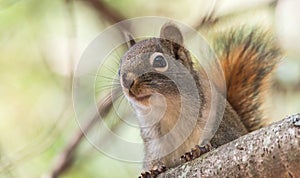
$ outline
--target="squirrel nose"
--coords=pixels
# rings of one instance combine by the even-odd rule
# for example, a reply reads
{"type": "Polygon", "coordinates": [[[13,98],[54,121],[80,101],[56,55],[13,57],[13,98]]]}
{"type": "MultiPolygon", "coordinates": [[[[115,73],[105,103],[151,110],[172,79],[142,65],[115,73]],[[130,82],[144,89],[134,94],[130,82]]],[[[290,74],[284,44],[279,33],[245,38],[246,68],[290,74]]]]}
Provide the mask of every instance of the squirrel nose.
{"type": "Polygon", "coordinates": [[[129,89],[133,86],[134,82],[134,75],[131,73],[126,74],[126,73],[122,75],[123,86],[128,89],[129,89]]]}

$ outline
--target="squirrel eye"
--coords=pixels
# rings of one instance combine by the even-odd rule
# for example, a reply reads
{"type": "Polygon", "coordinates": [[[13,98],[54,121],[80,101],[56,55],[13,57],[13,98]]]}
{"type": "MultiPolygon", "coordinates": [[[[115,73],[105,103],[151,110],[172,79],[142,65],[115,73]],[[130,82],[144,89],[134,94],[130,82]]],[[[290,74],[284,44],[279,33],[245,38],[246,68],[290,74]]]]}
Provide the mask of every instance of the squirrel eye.
{"type": "Polygon", "coordinates": [[[163,72],[167,70],[168,66],[168,64],[165,58],[162,53],[160,53],[156,52],[152,54],[150,58],[150,63],[154,69],[160,72],[163,72]]]}

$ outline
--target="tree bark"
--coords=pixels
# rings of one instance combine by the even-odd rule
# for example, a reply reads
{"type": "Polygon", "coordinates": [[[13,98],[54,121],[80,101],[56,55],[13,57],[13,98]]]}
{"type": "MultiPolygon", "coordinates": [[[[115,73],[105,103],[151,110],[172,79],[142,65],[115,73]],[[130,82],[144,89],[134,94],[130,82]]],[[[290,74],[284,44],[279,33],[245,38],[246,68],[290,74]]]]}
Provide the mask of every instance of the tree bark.
{"type": "Polygon", "coordinates": [[[249,178],[266,177],[274,178],[289,177],[300,177],[300,113],[286,118],[281,121],[274,123],[267,127],[255,131],[241,137],[227,144],[223,145],[192,161],[186,163],[175,168],[170,169],[166,172],[158,176],[161,177],[215,177],[213,178],[222,177],[245,177],[249,178]]]}

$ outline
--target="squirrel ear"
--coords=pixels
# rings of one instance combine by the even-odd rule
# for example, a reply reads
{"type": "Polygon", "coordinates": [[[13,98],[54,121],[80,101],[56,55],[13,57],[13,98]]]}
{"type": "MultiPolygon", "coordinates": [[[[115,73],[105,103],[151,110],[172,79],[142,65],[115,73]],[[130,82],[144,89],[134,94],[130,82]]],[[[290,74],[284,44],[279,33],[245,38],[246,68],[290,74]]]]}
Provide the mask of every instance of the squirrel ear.
{"type": "Polygon", "coordinates": [[[124,35],[126,39],[128,48],[131,48],[134,44],[135,46],[136,42],[131,34],[129,33],[124,32],[124,35]]]}
{"type": "Polygon", "coordinates": [[[160,37],[166,39],[170,40],[178,44],[182,45],[183,43],[183,37],[181,32],[178,27],[174,24],[170,23],[168,23],[164,25],[161,29],[160,33],[160,37]]]}

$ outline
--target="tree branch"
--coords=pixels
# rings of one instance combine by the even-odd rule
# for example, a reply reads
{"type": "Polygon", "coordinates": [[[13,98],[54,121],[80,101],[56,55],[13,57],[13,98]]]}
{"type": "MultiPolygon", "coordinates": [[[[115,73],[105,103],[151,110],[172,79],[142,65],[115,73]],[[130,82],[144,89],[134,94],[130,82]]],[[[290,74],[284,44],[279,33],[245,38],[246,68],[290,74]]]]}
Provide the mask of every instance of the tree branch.
{"type": "Polygon", "coordinates": [[[229,6],[226,8],[220,8],[229,2],[227,2],[214,0],[210,2],[212,3],[211,8],[208,13],[204,16],[200,17],[197,22],[191,25],[197,30],[200,30],[204,28],[211,28],[211,27],[219,22],[221,22],[234,16],[240,15],[241,13],[245,13],[253,11],[255,9],[263,8],[268,7],[272,7],[276,6],[278,0],[263,0],[259,2],[253,3],[247,3],[247,1],[246,0],[244,4],[242,1],[233,3],[231,4],[239,4],[239,6],[233,5],[229,6]]]}
{"type": "Polygon", "coordinates": [[[158,177],[215,177],[213,178],[220,177],[296,177],[300,175],[299,163],[300,161],[300,114],[297,114],[284,119],[267,127],[261,129],[248,134],[238,139],[213,150],[197,159],[169,170],[165,173],[162,174],[158,177]]]}
{"type": "MultiPolygon", "coordinates": [[[[78,129],[70,140],[69,142],[63,150],[57,157],[55,161],[54,168],[49,173],[42,177],[46,178],[56,178],[67,170],[73,165],[74,161],[74,155],[75,151],[81,142],[84,137],[84,133],[87,133],[98,120],[99,118],[97,113],[94,114],[96,115],[91,118],[87,118],[87,123],[82,129],[78,129]]],[[[96,11],[100,18],[103,17],[109,21],[113,24],[121,21],[125,19],[119,12],[114,10],[108,6],[101,0],[86,0],[82,2],[84,2],[90,6],[90,7],[96,11]]],[[[112,107],[112,95],[120,92],[120,88],[116,88],[103,99],[99,101],[99,112],[102,118],[106,116],[112,107]]],[[[129,35],[130,33],[128,31],[129,27],[122,26],[122,29],[120,29],[120,33],[122,33],[124,37],[128,42],[129,35]]],[[[69,11],[71,16],[73,15],[71,11],[73,7],[68,7],[73,5],[71,0],[66,0],[69,11]]]]}
{"type": "Polygon", "coordinates": [[[113,24],[121,21],[127,19],[117,11],[113,9],[108,6],[101,0],[85,0],[82,2],[85,2],[87,4],[99,14],[100,18],[103,17],[109,21],[113,24]]]}
{"type": "MultiPolygon", "coordinates": [[[[104,18],[112,24],[115,24],[122,21],[127,19],[127,18],[123,16],[120,12],[110,7],[105,3],[101,0],[83,0],[86,4],[90,6],[91,9],[94,9],[95,13],[96,12],[100,19],[104,18]]],[[[126,41],[130,42],[131,35],[130,34],[131,25],[120,24],[119,28],[120,32],[123,36],[126,41]]],[[[130,44],[127,44],[128,48],[130,48],[130,44]]]]}

